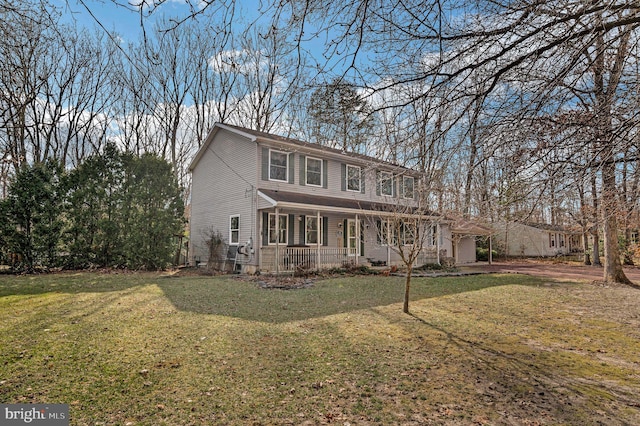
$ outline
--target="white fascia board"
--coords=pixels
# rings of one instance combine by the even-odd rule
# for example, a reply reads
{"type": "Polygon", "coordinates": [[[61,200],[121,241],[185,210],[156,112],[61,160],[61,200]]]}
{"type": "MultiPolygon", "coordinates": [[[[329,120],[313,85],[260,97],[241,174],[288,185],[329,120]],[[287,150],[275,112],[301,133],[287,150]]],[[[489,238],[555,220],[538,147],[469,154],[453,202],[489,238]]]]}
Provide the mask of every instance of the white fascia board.
{"type": "Polygon", "coordinates": [[[246,138],[254,142],[257,140],[257,137],[248,133],[242,131],[235,128],[233,128],[221,123],[216,123],[215,126],[246,138]]]}
{"type": "Polygon", "coordinates": [[[257,192],[257,194],[269,203],[274,207],[279,206],[278,202],[260,191],[259,189],[257,192]]]}

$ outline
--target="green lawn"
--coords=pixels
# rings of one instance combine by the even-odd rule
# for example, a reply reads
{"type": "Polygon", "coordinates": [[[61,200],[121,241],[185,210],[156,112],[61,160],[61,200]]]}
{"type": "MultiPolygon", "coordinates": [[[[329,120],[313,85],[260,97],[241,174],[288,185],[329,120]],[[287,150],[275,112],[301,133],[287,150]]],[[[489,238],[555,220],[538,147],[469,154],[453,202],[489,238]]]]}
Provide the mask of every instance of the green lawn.
{"type": "Polygon", "coordinates": [[[170,277],[159,274],[106,274],[80,273],[17,277],[0,275],[0,403],[70,403],[71,425],[157,425],[338,424],[552,425],[640,424],[640,292],[624,287],[605,288],[585,283],[555,283],[519,275],[489,275],[413,280],[411,315],[402,314],[403,278],[372,276],[335,278],[316,282],[312,288],[296,290],[265,290],[252,283],[229,277],[170,277]]]}

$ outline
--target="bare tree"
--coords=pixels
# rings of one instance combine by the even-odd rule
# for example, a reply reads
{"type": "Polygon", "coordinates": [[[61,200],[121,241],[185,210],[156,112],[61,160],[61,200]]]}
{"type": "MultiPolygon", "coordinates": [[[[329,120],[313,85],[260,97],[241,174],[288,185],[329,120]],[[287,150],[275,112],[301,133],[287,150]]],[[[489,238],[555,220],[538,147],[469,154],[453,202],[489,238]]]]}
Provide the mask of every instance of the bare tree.
{"type": "MultiPolygon", "coordinates": [[[[448,100],[459,102],[458,123],[464,112],[472,109],[478,98],[492,97],[491,103],[501,103],[500,115],[522,134],[536,128],[529,123],[579,104],[593,115],[593,133],[602,184],[598,192],[605,238],[605,257],[604,280],[628,282],[622,270],[617,246],[618,230],[618,206],[616,161],[622,151],[618,122],[613,117],[623,95],[620,90],[626,74],[631,43],[638,39],[637,29],[640,24],[640,9],[634,2],[561,0],[554,2],[499,2],[477,3],[472,7],[465,3],[439,2],[425,8],[424,2],[373,2],[356,0],[333,5],[323,0],[316,0],[300,5],[291,5],[295,22],[312,23],[336,34],[327,50],[328,55],[337,52],[348,59],[347,64],[362,77],[361,83],[375,90],[383,90],[400,85],[414,86],[420,81],[428,91],[447,86],[448,100]],[[484,89],[479,93],[468,94],[465,83],[470,77],[484,89]],[[375,66],[365,60],[367,54],[375,57],[375,66]],[[387,83],[372,85],[373,80],[387,83]],[[422,67],[410,66],[420,61],[422,67]]],[[[529,177],[520,170],[512,182],[522,182],[529,177]]],[[[426,93],[416,93],[413,102],[425,97],[426,93]]],[[[530,150],[530,146],[524,145],[524,151],[530,150]]],[[[533,164],[526,169],[533,171],[533,164]]]]}

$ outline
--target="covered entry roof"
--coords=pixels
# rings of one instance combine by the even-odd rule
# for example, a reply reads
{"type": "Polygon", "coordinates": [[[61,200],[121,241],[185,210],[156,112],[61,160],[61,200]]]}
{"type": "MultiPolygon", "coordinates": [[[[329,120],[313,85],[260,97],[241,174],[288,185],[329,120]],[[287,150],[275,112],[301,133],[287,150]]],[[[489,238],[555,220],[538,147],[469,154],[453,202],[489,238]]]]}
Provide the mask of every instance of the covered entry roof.
{"type": "MultiPolygon", "coordinates": [[[[400,204],[378,203],[354,199],[321,196],[265,189],[258,189],[258,195],[275,207],[318,210],[330,212],[347,213],[373,214],[387,216],[393,215],[410,216],[418,213],[418,208],[407,206],[400,204]]],[[[441,215],[428,211],[422,214],[431,217],[438,217],[441,215]]]]}

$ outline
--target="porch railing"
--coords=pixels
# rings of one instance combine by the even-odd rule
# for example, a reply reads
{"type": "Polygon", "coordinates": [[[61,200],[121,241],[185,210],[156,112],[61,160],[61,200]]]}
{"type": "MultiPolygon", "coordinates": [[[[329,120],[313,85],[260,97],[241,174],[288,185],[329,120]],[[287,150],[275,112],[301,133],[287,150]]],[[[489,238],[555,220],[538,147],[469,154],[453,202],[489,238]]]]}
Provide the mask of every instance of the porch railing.
{"type": "Polygon", "coordinates": [[[260,269],[264,271],[271,272],[278,270],[283,272],[287,271],[327,269],[344,266],[345,264],[355,262],[356,248],[304,247],[288,247],[284,246],[278,248],[278,259],[276,259],[276,247],[261,247],[260,269]]]}
{"type": "MultiPolygon", "coordinates": [[[[260,265],[260,269],[265,272],[275,272],[276,270],[281,272],[307,270],[318,270],[343,267],[347,264],[351,264],[356,262],[356,248],[314,247],[292,247],[282,246],[278,248],[278,263],[276,269],[276,249],[273,245],[268,247],[261,247],[260,265]]],[[[440,257],[434,248],[426,248],[421,251],[415,263],[415,267],[429,263],[436,263],[446,258],[446,250],[440,250],[440,257]]]]}

